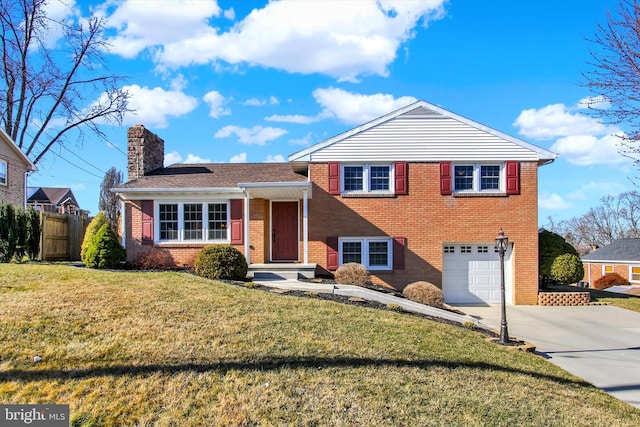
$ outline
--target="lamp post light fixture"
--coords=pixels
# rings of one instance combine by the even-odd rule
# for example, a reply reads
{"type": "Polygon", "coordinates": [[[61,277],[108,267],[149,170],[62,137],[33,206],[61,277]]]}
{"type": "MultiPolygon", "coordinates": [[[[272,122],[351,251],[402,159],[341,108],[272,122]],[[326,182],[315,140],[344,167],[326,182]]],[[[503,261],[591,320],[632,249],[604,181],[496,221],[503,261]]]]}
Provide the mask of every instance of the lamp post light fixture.
{"type": "Polygon", "coordinates": [[[500,335],[499,344],[506,345],[509,341],[509,336],[507,326],[505,299],[505,285],[504,262],[504,257],[508,247],[508,237],[504,235],[504,233],[501,228],[498,235],[495,239],[495,247],[499,254],[500,258],[500,268],[501,280],[500,284],[501,288],[501,312],[500,335]]]}

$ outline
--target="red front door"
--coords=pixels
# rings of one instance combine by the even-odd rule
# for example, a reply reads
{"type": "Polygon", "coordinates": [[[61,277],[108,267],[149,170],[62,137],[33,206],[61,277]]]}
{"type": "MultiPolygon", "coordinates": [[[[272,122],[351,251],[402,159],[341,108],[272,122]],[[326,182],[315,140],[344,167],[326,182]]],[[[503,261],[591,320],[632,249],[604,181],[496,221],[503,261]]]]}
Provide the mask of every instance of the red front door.
{"type": "Polygon", "coordinates": [[[299,242],[298,229],[298,202],[272,202],[272,261],[298,261],[298,246],[299,242]]]}

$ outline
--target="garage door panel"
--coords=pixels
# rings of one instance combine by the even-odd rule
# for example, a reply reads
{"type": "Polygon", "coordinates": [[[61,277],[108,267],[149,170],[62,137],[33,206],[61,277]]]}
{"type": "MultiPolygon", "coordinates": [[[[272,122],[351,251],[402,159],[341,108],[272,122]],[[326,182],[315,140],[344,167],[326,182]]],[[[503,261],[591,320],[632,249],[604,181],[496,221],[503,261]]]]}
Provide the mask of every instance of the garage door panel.
{"type": "MultiPolygon", "coordinates": [[[[443,291],[446,302],[455,303],[499,303],[501,298],[500,283],[500,263],[499,256],[493,249],[493,244],[479,244],[449,245],[443,256],[443,291]],[[465,253],[460,249],[465,247],[465,253]],[[467,250],[471,246],[471,251],[467,250]]],[[[504,268],[509,268],[506,264],[504,268]]]]}

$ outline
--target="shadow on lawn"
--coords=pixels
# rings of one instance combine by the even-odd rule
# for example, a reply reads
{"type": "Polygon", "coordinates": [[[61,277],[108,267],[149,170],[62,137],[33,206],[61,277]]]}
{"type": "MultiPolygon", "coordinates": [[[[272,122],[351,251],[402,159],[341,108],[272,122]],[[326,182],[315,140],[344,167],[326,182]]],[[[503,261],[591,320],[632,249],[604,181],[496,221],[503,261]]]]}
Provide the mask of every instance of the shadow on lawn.
{"type": "Polygon", "coordinates": [[[591,386],[588,382],[578,379],[574,380],[541,373],[511,368],[495,364],[485,363],[474,363],[438,360],[375,359],[365,358],[336,357],[338,358],[271,358],[267,360],[253,361],[225,361],[218,363],[208,363],[200,364],[194,363],[178,364],[124,365],[83,369],[63,370],[54,369],[10,370],[0,372],[0,382],[17,381],[27,381],[60,380],[109,376],[142,375],[161,373],[168,374],[176,374],[184,372],[194,372],[201,373],[209,371],[223,373],[234,370],[259,371],[274,371],[282,369],[303,369],[307,368],[320,369],[343,368],[380,367],[416,368],[420,369],[439,368],[451,369],[466,368],[499,372],[505,372],[525,375],[540,379],[547,380],[563,385],[570,385],[591,386]]]}

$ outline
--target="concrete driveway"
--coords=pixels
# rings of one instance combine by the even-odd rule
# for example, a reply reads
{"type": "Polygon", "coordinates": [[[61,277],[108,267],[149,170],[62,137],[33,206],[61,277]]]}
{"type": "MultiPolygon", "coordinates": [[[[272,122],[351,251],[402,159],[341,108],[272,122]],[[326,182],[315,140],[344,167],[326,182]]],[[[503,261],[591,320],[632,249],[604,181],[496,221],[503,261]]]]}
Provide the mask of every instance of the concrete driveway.
{"type": "MultiPolygon", "coordinates": [[[[640,409],[640,313],[609,306],[579,306],[575,307],[537,306],[512,306],[508,305],[506,311],[509,335],[530,342],[536,346],[536,352],[558,366],[575,375],[582,378],[615,397],[640,409]]],[[[476,318],[483,324],[499,329],[500,321],[500,305],[483,306],[477,305],[456,305],[458,309],[476,318]]]]}

